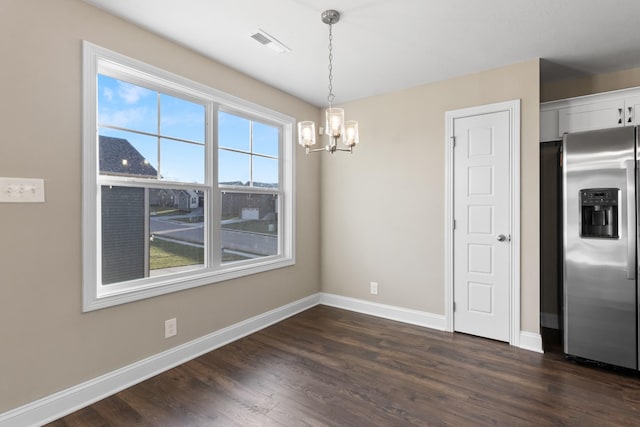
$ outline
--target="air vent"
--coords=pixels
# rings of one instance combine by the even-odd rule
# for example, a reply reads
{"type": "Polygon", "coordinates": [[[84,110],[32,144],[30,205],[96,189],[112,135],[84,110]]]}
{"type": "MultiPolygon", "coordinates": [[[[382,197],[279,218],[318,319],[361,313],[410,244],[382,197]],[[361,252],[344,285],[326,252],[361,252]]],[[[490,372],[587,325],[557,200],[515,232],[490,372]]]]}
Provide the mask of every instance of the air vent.
{"type": "Polygon", "coordinates": [[[261,44],[268,47],[273,50],[280,53],[286,53],[292,50],[286,46],[274,37],[262,30],[260,28],[254,33],[249,36],[261,44]]]}
{"type": "Polygon", "coordinates": [[[253,34],[250,36],[259,42],[264,45],[266,45],[272,42],[271,40],[261,33],[259,32],[253,34]]]}

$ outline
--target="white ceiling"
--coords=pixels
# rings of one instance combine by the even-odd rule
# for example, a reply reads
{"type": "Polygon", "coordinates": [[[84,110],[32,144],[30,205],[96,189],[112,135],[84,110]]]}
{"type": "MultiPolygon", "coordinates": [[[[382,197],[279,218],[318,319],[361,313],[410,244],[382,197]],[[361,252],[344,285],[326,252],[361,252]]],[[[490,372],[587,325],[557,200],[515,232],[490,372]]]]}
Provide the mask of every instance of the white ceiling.
{"type": "Polygon", "coordinates": [[[328,27],[321,22],[320,15],[325,9],[337,9],[342,15],[340,22],[334,25],[334,90],[336,103],[344,102],[493,68],[538,57],[545,59],[543,78],[548,81],[576,74],[595,74],[640,66],[640,1],[634,0],[213,0],[84,0],[92,4],[318,106],[326,105],[328,77],[328,27]],[[261,45],[249,36],[258,29],[262,29],[289,47],[290,53],[280,54],[261,45]]]}

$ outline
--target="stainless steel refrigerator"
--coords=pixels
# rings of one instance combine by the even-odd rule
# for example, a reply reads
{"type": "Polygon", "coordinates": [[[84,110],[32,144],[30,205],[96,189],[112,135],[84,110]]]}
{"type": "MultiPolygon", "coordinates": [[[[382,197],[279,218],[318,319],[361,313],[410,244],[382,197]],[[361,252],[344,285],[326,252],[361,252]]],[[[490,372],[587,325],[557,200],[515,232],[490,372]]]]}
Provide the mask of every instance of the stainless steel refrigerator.
{"type": "Polygon", "coordinates": [[[638,158],[637,127],[622,127],[612,129],[566,134],[563,140],[563,247],[564,351],[566,355],[638,370],[637,242],[637,162],[638,158]]]}

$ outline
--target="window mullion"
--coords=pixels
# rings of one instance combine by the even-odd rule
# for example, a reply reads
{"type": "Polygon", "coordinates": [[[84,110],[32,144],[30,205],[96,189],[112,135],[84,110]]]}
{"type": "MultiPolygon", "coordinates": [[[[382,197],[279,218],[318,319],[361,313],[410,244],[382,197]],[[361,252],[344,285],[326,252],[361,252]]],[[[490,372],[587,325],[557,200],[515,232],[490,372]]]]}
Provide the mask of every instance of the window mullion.
{"type": "Polygon", "coordinates": [[[249,136],[250,142],[249,140],[250,154],[250,169],[249,173],[250,179],[250,187],[254,187],[253,166],[253,151],[254,153],[253,141],[254,121],[250,119],[250,129],[249,136]]]}
{"type": "Polygon", "coordinates": [[[162,172],[161,174],[162,166],[161,147],[160,130],[161,110],[160,93],[156,91],[157,97],[157,121],[156,125],[157,143],[157,157],[158,161],[157,178],[161,180],[162,172]]]}
{"type": "Polygon", "coordinates": [[[209,221],[207,231],[208,243],[206,247],[208,254],[209,266],[214,269],[219,269],[222,261],[221,248],[221,198],[219,186],[218,159],[219,155],[218,126],[218,116],[219,106],[212,102],[208,104],[207,113],[207,130],[206,141],[208,152],[206,155],[206,173],[208,173],[207,183],[210,189],[207,205],[208,212],[206,217],[209,221]]]}

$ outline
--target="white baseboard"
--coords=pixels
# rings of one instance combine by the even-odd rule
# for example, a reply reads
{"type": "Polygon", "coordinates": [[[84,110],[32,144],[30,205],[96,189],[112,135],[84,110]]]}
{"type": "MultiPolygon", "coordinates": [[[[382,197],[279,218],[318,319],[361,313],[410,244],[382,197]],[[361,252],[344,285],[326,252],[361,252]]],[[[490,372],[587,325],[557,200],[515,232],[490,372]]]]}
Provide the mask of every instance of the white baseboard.
{"type": "Polygon", "coordinates": [[[150,357],[62,391],[4,413],[0,414],[0,427],[29,426],[38,426],[48,423],[158,374],[271,325],[317,305],[320,298],[319,293],[310,296],[246,320],[150,357]]]}
{"type": "Polygon", "coordinates": [[[440,315],[388,305],[326,293],[320,293],[320,299],[319,303],[334,307],[371,315],[388,319],[421,326],[433,329],[444,331],[446,326],[445,317],[440,315]]]}
{"type": "MultiPolygon", "coordinates": [[[[0,427],[27,426],[39,426],[50,422],[143,381],[151,377],[269,326],[310,308],[320,304],[443,331],[447,328],[445,316],[326,293],[318,293],[238,323],[101,376],[4,413],[0,414],[0,427]]],[[[542,353],[542,340],[540,334],[521,331],[519,347],[524,349],[542,353]]]]}
{"type": "Polygon", "coordinates": [[[523,331],[520,331],[520,341],[518,347],[523,349],[540,353],[543,353],[542,340],[541,334],[523,331]]]}
{"type": "Polygon", "coordinates": [[[541,312],[540,315],[541,322],[541,326],[548,328],[557,329],[559,329],[559,317],[557,313],[541,312]]]}

